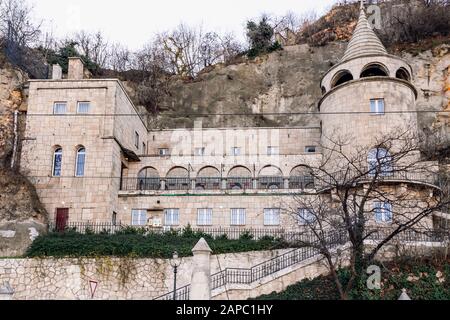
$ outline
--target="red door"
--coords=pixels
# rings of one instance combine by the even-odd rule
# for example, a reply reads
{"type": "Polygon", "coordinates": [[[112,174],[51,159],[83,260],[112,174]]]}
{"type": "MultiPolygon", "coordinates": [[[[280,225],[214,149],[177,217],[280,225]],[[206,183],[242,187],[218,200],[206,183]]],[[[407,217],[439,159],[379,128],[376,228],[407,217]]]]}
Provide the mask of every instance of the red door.
{"type": "Polygon", "coordinates": [[[69,209],[65,208],[58,208],[56,214],[56,230],[59,232],[61,232],[65,230],[66,229],[69,216],[69,209]]]}

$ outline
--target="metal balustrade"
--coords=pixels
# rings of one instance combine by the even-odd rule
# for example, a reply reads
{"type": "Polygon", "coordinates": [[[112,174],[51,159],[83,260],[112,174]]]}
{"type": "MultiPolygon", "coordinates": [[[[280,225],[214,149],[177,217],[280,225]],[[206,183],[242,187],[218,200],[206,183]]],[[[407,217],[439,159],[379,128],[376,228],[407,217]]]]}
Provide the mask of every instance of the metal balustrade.
{"type": "Polygon", "coordinates": [[[350,184],[354,185],[375,182],[375,183],[396,182],[402,182],[417,183],[429,185],[436,187],[440,189],[439,175],[437,173],[429,172],[421,170],[415,171],[412,169],[409,170],[394,168],[386,172],[372,173],[366,173],[364,169],[359,172],[336,172],[327,176],[316,177],[315,182],[317,189],[327,189],[350,184]]]}
{"type": "Polygon", "coordinates": [[[195,182],[196,190],[218,190],[222,189],[222,179],[219,177],[200,177],[195,179],[195,182]]]}
{"type": "MultiPolygon", "coordinates": [[[[211,289],[213,290],[221,288],[228,284],[250,284],[314,257],[320,255],[319,244],[318,240],[314,240],[313,236],[307,236],[307,238],[303,238],[304,243],[308,243],[308,247],[298,248],[259,264],[248,269],[244,268],[228,268],[217,273],[211,276],[211,289]]],[[[416,242],[437,242],[442,243],[449,240],[450,235],[449,231],[432,231],[431,230],[408,230],[397,235],[394,239],[398,240],[416,242]]],[[[343,245],[348,242],[348,235],[345,229],[340,231],[330,231],[324,235],[324,239],[327,244],[329,249],[335,249],[343,245]]],[[[381,229],[367,230],[368,240],[380,240],[387,236],[389,232],[387,228],[381,229]]],[[[190,285],[177,289],[176,294],[181,296],[190,286],[190,285]]],[[[166,300],[167,296],[174,296],[172,292],[157,298],[154,300],[166,300]]]]}
{"type": "Polygon", "coordinates": [[[267,189],[271,190],[284,189],[284,178],[280,176],[261,176],[257,179],[257,183],[258,189],[267,189]]]}

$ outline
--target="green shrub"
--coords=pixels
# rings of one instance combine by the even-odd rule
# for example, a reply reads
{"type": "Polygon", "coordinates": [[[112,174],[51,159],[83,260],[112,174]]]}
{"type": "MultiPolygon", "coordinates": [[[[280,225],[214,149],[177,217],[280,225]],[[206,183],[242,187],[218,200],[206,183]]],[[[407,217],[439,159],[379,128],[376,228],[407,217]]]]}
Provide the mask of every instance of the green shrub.
{"type": "Polygon", "coordinates": [[[54,233],[39,236],[28,249],[26,257],[81,257],[115,256],[122,257],[126,256],[164,258],[171,258],[174,251],[178,251],[180,256],[192,256],[191,251],[200,238],[204,237],[215,254],[267,250],[285,248],[289,247],[286,243],[270,239],[252,240],[251,235],[245,234],[240,240],[229,240],[224,237],[214,239],[210,236],[187,229],[181,235],[176,231],[160,234],[148,232],[144,229],[126,228],[115,234],[82,234],[74,232],[54,233]]]}

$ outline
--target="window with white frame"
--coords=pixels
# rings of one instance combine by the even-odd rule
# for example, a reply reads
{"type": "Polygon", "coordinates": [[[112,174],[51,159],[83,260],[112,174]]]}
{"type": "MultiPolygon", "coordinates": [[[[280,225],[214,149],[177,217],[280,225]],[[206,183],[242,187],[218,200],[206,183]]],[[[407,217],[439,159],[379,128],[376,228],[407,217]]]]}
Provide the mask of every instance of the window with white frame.
{"type": "Polygon", "coordinates": [[[80,114],[88,114],[90,111],[90,102],[78,102],[77,107],[77,113],[80,114]]]}
{"type": "Polygon", "coordinates": [[[199,148],[196,148],[195,151],[195,155],[198,156],[204,156],[205,154],[205,148],[203,147],[199,148]]]}
{"type": "Polygon", "coordinates": [[[234,156],[240,156],[241,154],[241,148],[237,147],[233,147],[231,150],[231,155],[234,156]]]}
{"type": "Polygon", "coordinates": [[[164,211],[165,215],[165,226],[175,226],[179,225],[179,209],[167,209],[164,211]]]}
{"type": "Polygon", "coordinates": [[[63,149],[61,148],[57,148],[54,152],[53,158],[52,171],[52,175],[55,177],[60,177],[62,174],[62,165],[63,149]]]}
{"type": "Polygon", "coordinates": [[[385,149],[381,148],[376,148],[378,149],[373,149],[369,151],[368,157],[369,173],[370,176],[374,176],[377,173],[382,176],[389,176],[393,175],[394,169],[392,163],[392,158],[389,152],[385,149]]]}
{"type": "Polygon", "coordinates": [[[140,143],[140,138],[138,132],[135,131],[135,147],[139,149],[140,143]]]}
{"type": "Polygon", "coordinates": [[[264,225],[267,226],[276,226],[280,225],[280,209],[275,208],[271,208],[269,209],[265,209],[264,212],[264,225]]]}
{"type": "Polygon", "coordinates": [[[267,155],[278,155],[279,153],[279,147],[269,146],[268,145],[267,151],[267,155]]]}
{"type": "Polygon", "coordinates": [[[67,110],[67,103],[65,102],[55,102],[53,108],[53,113],[56,114],[66,114],[67,110]]]}
{"type": "Polygon", "coordinates": [[[147,210],[132,210],[132,226],[145,226],[147,223],[147,210]]]}
{"type": "Polygon", "coordinates": [[[76,177],[80,177],[84,176],[85,166],[86,154],[86,150],[84,147],[80,147],[77,151],[76,158],[76,166],[75,173],[76,177]]]}
{"type": "Polygon", "coordinates": [[[385,113],[385,104],[384,99],[371,99],[370,102],[370,110],[372,114],[379,115],[384,115],[385,113]]]}
{"type": "Polygon", "coordinates": [[[305,225],[313,223],[316,221],[316,218],[314,214],[312,209],[308,208],[300,208],[298,212],[298,223],[301,225],[305,225]]]}
{"type": "Polygon", "coordinates": [[[392,205],[388,202],[375,202],[374,205],[375,220],[379,223],[388,223],[392,222],[393,218],[392,209],[392,205]]]}
{"type": "Polygon", "coordinates": [[[162,156],[168,156],[169,154],[169,149],[165,148],[160,148],[159,151],[159,155],[162,156]]]}
{"type": "Polygon", "coordinates": [[[210,226],[213,224],[212,221],[213,210],[212,209],[204,208],[202,209],[198,209],[197,221],[197,225],[200,226],[210,226]]]}
{"type": "Polygon", "coordinates": [[[244,209],[231,209],[231,223],[229,223],[233,226],[244,226],[246,223],[246,210],[244,209]]]}

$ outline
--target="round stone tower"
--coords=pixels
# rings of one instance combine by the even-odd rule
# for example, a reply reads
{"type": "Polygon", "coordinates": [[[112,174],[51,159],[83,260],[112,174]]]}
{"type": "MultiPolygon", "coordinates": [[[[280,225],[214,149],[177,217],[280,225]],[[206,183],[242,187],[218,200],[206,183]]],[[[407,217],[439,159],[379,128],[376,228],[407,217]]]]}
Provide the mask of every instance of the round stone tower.
{"type": "Polygon", "coordinates": [[[345,139],[350,142],[349,147],[362,146],[369,146],[375,142],[377,138],[400,128],[412,127],[417,131],[417,116],[415,106],[417,91],[411,83],[412,75],[412,69],[408,63],[398,57],[388,54],[382,43],[373,30],[369,23],[362,4],[359,20],[349,45],[341,61],[330,69],[324,76],[321,82],[323,96],[319,103],[322,123],[322,143],[325,147],[330,143],[330,139],[345,139]]]}

